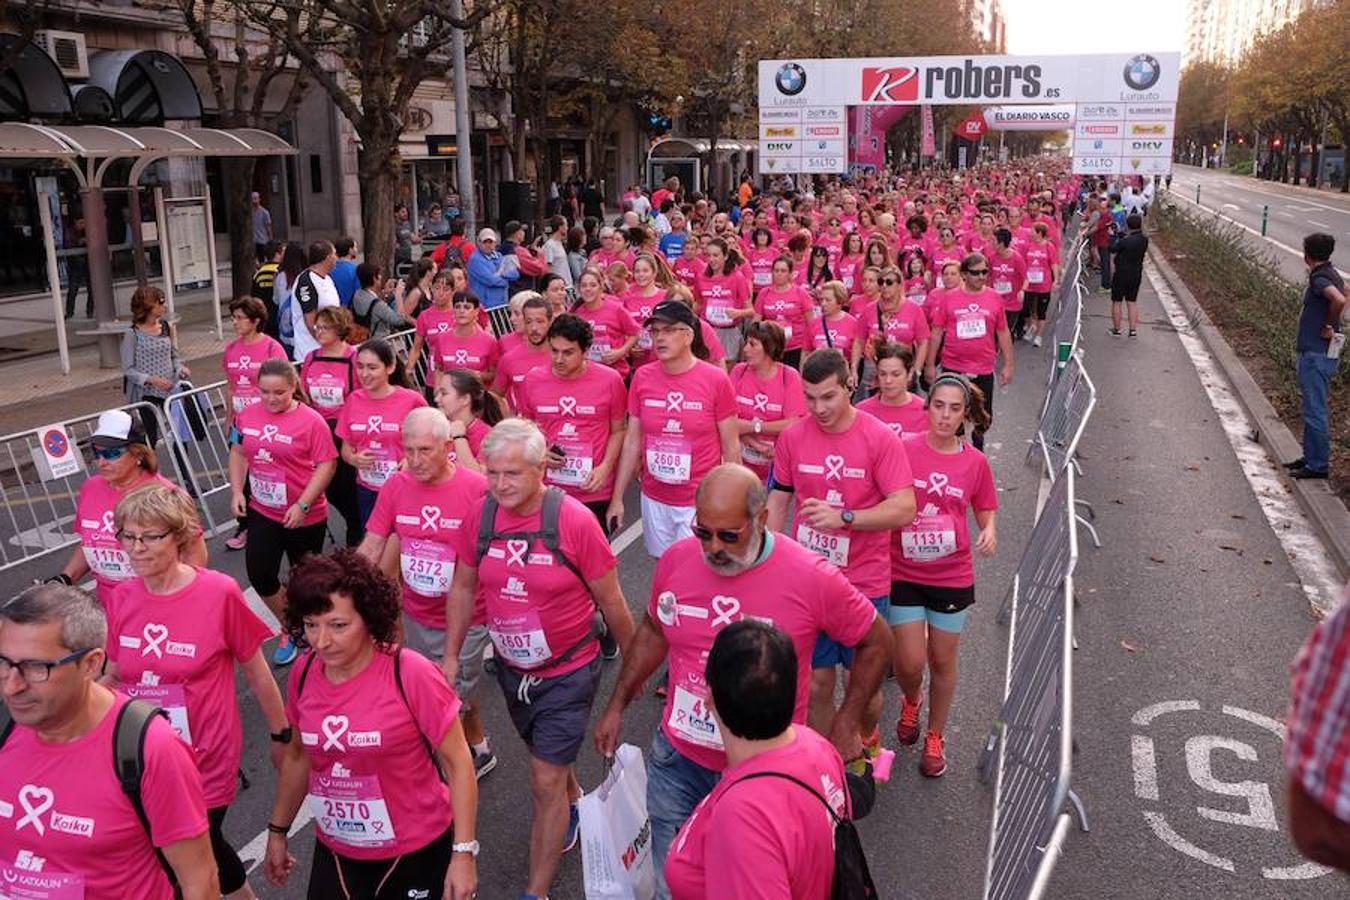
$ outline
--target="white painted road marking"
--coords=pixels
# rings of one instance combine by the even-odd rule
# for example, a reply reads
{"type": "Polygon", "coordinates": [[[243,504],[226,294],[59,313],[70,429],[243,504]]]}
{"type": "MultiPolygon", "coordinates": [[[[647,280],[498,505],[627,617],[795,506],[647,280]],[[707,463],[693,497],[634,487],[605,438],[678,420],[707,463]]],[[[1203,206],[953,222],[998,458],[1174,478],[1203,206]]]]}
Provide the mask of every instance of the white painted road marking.
{"type": "Polygon", "coordinates": [[[1331,226],[1323,222],[1315,220],[1307,219],[1308,224],[1324,229],[1330,229],[1331,226]]]}
{"type": "MultiPolygon", "coordinates": [[[[237,851],[240,858],[246,869],[246,873],[250,874],[258,868],[264,860],[267,841],[269,832],[265,830],[258,835],[237,851]]],[[[290,829],[288,837],[292,838],[307,826],[313,817],[307,803],[302,805],[290,829]]]]}
{"type": "MultiPolygon", "coordinates": [[[[1273,238],[1266,236],[1262,236],[1258,230],[1236,221],[1220,210],[1197,203],[1182,192],[1177,191],[1169,193],[1172,198],[1178,198],[1201,209],[1208,211],[1227,220],[1236,226],[1252,234],[1278,248],[1301,259],[1304,257],[1301,249],[1296,249],[1273,238]]],[[[1290,214],[1283,211],[1276,211],[1276,214],[1291,219],[1295,218],[1290,214]]],[[[1343,270],[1336,269],[1343,277],[1350,278],[1350,273],[1343,270]]]]}

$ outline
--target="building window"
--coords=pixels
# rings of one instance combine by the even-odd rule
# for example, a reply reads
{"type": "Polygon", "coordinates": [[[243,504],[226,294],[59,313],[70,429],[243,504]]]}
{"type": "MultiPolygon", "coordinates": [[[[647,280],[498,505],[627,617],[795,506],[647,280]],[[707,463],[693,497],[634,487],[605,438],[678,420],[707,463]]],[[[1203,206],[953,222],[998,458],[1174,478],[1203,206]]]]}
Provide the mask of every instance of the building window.
{"type": "Polygon", "coordinates": [[[312,153],[309,157],[310,179],[312,192],[316,194],[323,194],[322,169],[321,155],[312,153]]]}

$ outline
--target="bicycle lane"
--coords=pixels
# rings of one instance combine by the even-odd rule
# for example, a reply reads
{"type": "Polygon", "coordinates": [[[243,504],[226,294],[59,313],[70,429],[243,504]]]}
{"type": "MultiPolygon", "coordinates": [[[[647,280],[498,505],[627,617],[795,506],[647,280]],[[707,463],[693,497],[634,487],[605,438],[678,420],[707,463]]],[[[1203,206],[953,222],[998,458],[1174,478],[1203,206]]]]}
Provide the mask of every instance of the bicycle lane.
{"type": "Polygon", "coordinates": [[[1223,379],[1160,301],[1161,280],[1151,273],[1140,293],[1141,337],[1131,340],[1107,335],[1109,300],[1096,292],[1085,301],[1083,325],[1087,364],[1100,392],[1100,403],[1083,439],[1079,496],[1094,504],[1103,547],[1094,549],[1085,533],[1076,575],[1078,649],[1075,656],[1074,787],[1086,806],[1091,833],[1071,832],[1052,881],[1051,896],[1136,897],[1344,897],[1340,877],[1304,863],[1288,836],[1281,755],[1290,661],[1315,623],[1309,592],[1334,590],[1313,559],[1298,559],[1308,591],[1289,555],[1311,556],[1318,547],[1261,453],[1249,438],[1223,379]]]}

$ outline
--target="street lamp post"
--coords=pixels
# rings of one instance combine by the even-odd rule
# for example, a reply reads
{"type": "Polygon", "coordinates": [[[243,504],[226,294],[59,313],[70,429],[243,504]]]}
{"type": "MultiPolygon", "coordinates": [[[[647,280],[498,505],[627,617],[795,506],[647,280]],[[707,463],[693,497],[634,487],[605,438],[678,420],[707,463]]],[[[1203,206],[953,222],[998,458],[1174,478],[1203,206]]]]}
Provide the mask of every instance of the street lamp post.
{"type": "MultiPolygon", "coordinates": [[[[471,124],[464,29],[453,26],[451,41],[455,104],[456,138],[456,170],[460,191],[460,210],[466,222],[466,234],[476,234],[476,194],[472,171],[471,146],[471,124]]],[[[450,15],[458,21],[464,18],[463,0],[449,0],[450,15]]]]}

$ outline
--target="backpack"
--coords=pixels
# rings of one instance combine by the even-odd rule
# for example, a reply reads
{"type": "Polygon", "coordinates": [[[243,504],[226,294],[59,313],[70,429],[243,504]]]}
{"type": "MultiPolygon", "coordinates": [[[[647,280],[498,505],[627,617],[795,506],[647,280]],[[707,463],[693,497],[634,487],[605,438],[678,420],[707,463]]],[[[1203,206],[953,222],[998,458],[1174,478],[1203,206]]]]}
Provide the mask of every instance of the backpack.
{"type": "MultiPolygon", "coordinates": [[[[448,784],[448,780],[434,747],[418,725],[413,714],[405,692],[401,676],[401,656],[404,648],[399,647],[394,654],[394,661],[393,666],[395,683],[399,696],[414,722],[414,726],[424,747],[431,759],[442,784],[448,784]]],[[[297,701],[302,693],[315,658],[317,654],[310,652],[301,671],[296,693],[297,701]]]]}
{"type": "Polygon", "coordinates": [[[830,896],[831,900],[875,900],[879,895],[871,877],[865,853],[860,838],[852,821],[838,816],[831,805],[819,792],[795,777],[785,773],[766,771],[751,774],[737,780],[731,787],[749,779],[772,777],[792,782],[816,797],[825,807],[834,823],[834,845],[835,863],[830,896]]]}
{"type": "MultiPolygon", "coordinates": [[[[157,717],[169,718],[162,709],[144,700],[134,699],[126,703],[119,712],[114,726],[113,743],[113,768],[122,790],[132,807],[147,836],[151,838],[152,830],[141,797],[141,783],[145,771],[144,744],[151,723],[157,717]]],[[[154,846],[152,840],[151,845],[177,897],[182,895],[175,874],[160,848],[154,846]]],[[[4,746],[13,730],[14,723],[6,707],[0,703],[0,749],[4,746]]]]}

